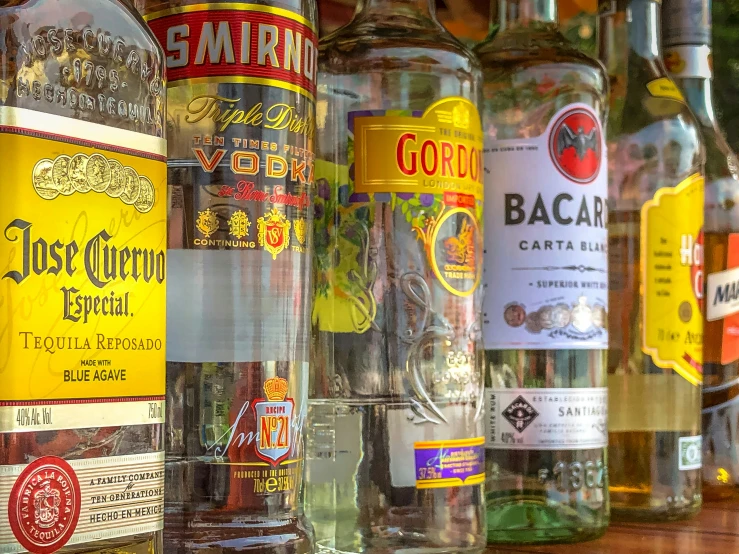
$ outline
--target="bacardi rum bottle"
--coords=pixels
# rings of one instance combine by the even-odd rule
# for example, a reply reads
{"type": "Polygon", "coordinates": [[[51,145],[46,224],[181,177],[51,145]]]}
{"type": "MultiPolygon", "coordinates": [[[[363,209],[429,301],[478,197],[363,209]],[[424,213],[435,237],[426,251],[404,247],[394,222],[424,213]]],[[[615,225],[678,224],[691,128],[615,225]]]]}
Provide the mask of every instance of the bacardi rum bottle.
{"type": "Polygon", "coordinates": [[[703,353],[703,253],[704,151],[698,125],[678,88],[669,78],[662,59],[660,43],[660,2],[653,0],[612,0],[601,2],[600,54],[613,84],[608,130],[609,178],[610,347],[609,352],[609,459],[611,503],[614,516],[621,519],[660,520],[685,518],[697,513],[701,504],[701,396],[703,353]]]}
{"type": "Polygon", "coordinates": [[[319,58],[318,130],[316,172],[317,180],[313,328],[315,337],[307,443],[306,506],[321,551],[354,553],[423,552],[481,552],[484,547],[482,382],[477,347],[480,330],[482,175],[482,137],[478,112],[480,68],[472,54],[449,34],[435,18],[433,0],[362,0],[351,23],[322,40],[319,58]]]}
{"type": "Polygon", "coordinates": [[[488,541],[507,543],[575,542],[600,536],[608,525],[606,348],[608,343],[607,212],[607,166],[604,134],[607,86],[603,65],[581,53],[557,31],[557,6],[555,0],[507,0],[499,2],[500,32],[476,48],[483,66],[484,88],[483,130],[485,137],[485,288],[483,336],[485,350],[487,505],[488,541]]]}
{"type": "Polygon", "coordinates": [[[163,434],[165,379],[166,144],[164,138],[165,97],[162,50],[128,0],[81,0],[31,1],[0,0],[0,285],[0,552],[162,554],[164,487],[163,434]]]}
{"type": "Polygon", "coordinates": [[[317,58],[316,8],[312,0],[248,2],[149,1],[139,6],[165,50],[168,88],[173,99],[168,109],[169,145],[169,267],[167,358],[167,478],[165,548],[166,553],[213,552],[312,553],[311,533],[299,502],[303,471],[303,428],[307,407],[312,219],[314,108],[317,58]]]}
{"type": "Polygon", "coordinates": [[[705,305],[703,416],[703,496],[716,498],[736,494],[739,483],[739,298],[734,291],[739,280],[739,165],[719,126],[713,109],[711,1],[668,0],[663,3],[663,40],[667,68],[682,91],[700,126],[706,149],[706,190],[704,247],[705,265],[705,305]]]}

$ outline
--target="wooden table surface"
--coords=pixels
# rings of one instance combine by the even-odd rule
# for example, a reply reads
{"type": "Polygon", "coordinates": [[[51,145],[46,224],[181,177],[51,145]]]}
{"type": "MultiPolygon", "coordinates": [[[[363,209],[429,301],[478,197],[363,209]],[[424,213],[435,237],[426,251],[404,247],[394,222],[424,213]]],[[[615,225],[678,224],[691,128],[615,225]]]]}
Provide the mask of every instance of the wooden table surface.
{"type": "Polygon", "coordinates": [[[663,524],[612,524],[605,536],[598,540],[574,545],[494,547],[489,548],[485,554],[511,554],[528,553],[551,554],[739,554],[739,503],[735,500],[731,502],[713,502],[705,503],[701,514],[693,520],[663,524]]]}

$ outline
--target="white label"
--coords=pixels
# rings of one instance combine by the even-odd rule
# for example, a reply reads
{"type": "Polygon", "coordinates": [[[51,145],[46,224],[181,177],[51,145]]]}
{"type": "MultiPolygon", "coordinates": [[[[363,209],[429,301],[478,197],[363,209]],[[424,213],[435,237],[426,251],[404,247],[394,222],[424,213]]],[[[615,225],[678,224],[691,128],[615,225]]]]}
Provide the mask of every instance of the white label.
{"type": "Polygon", "coordinates": [[[563,109],[553,117],[544,134],[530,139],[488,140],[485,145],[485,258],[484,341],[486,349],[600,349],[608,346],[607,324],[608,292],[607,256],[607,173],[606,150],[601,124],[596,113],[585,104],[572,104],[563,109]]]}
{"type": "Polygon", "coordinates": [[[154,532],[163,529],[164,488],[164,451],[150,453],[74,460],[67,462],[51,456],[39,458],[27,465],[0,466],[0,544],[0,553],[17,553],[29,550],[49,552],[58,550],[65,545],[76,545],[118,537],[154,532]]]}
{"type": "Polygon", "coordinates": [[[712,70],[712,52],[709,46],[704,45],[702,46],[677,46],[666,49],[664,57],[667,68],[671,75],[678,78],[701,78],[710,79],[713,77],[712,70]]]}
{"type": "Polygon", "coordinates": [[[679,438],[679,471],[700,469],[702,466],[702,436],[694,436],[692,437],[683,437],[679,438]]]}
{"type": "Polygon", "coordinates": [[[607,446],[608,440],[607,418],[608,408],[607,388],[560,389],[547,388],[543,389],[486,389],[486,448],[512,450],[573,450],[603,448],[607,446]]]}
{"type": "Polygon", "coordinates": [[[715,321],[724,318],[735,313],[739,312],[739,268],[734,268],[725,271],[709,274],[707,278],[707,321],[715,321]]]}

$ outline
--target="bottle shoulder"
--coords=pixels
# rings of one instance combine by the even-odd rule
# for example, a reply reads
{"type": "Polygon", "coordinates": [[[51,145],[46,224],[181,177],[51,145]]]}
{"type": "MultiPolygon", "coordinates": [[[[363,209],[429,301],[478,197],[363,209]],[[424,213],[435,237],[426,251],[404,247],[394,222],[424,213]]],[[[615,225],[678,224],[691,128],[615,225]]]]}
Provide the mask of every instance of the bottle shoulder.
{"type": "Polygon", "coordinates": [[[322,39],[319,46],[319,66],[323,72],[344,74],[395,71],[444,73],[461,71],[479,79],[480,69],[479,61],[469,49],[450,34],[437,20],[401,15],[390,21],[377,18],[356,18],[348,24],[322,39]]]}
{"type": "Polygon", "coordinates": [[[68,117],[157,136],[163,136],[163,115],[165,100],[163,73],[164,56],[160,45],[141,17],[131,5],[119,0],[33,0],[13,7],[0,8],[0,30],[6,36],[0,47],[4,63],[3,92],[0,96],[0,106],[21,108],[68,117]]]}

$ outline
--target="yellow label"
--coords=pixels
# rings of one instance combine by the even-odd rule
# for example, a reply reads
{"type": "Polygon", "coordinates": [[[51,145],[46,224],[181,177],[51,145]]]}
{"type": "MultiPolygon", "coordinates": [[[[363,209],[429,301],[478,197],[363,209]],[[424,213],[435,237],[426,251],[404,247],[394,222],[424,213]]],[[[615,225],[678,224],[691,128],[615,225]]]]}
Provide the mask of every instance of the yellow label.
{"type": "Polygon", "coordinates": [[[678,88],[669,78],[664,77],[652,81],[647,84],[647,88],[649,92],[653,97],[662,98],[666,98],[680,101],[684,101],[684,96],[678,88]]]}
{"type": "Polygon", "coordinates": [[[641,238],[643,305],[643,352],[651,357],[658,367],[672,369],[694,385],[702,384],[703,338],[702,302],[703,290],[703,233],[704,178],[697,173],[673,188],[663,188],[657,191],[653,200],[646,202],[642,208],[641,238]]]}
{"type": "Polygon", "coordinates": [[[0,283],[3,287],[0,326],[0,401],[144,397],[164,395],[165,336],[166,170],[163,140],[83,122],[12,108],[0,108],[0,150],[3,154],[2,199],[0,203],[0,283]]]}
{"type": "Polygon", "coordinates": [[[442,194],[446,192],[456,192],[470,195],[479,200],[483,198],[483,166],[482,153],[483,139],[479,114],[474,104],[465,99],[455,97],[441,100],[431,105],[420,118],[407,115],[393,115],[358,117],[354,119],[355,179],[355,193],[421,193],[442,194]]]}

